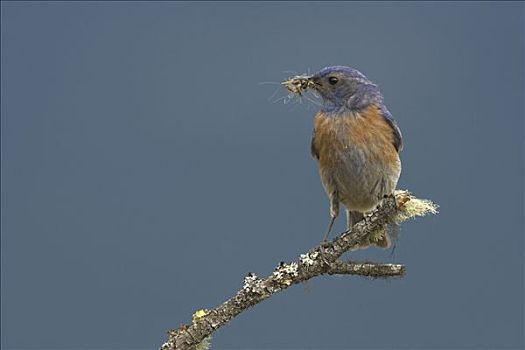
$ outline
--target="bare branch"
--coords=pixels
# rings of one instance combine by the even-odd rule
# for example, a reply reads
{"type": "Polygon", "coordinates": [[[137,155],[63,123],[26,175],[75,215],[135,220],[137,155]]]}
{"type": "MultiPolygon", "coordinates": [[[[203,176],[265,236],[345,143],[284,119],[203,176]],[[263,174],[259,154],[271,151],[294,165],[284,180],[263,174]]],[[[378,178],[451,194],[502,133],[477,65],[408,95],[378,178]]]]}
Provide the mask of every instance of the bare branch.
{"type": "Polygon", "coordinates": [[[405,272],[405,266],[398,264],[382,264],[370,262],[354,262],[350,261],[346,262],[335,261],[329,265],[329,267],[326,273],[330,275],[336,274],[349,275],[356,275],[375,278],[402,277],[405,272]]]}
{"type": "Polygon", "coordinates": [[[396,264],[362,263],[349,261],[343,262],[337,260],[341,255],[350,250],[358,248],[360,244],[372,242],[379,237],[389,224],[397,224],[410,218],[437,213],[437,206],[429,201],[415,198],[405,191],[396,191],[396,195],[385,199],[377,209],[370,213],[350,230],[341,234],[328,244],[324,246],[324,260],[321,256],[320,251],[321,247],[317,246],[300,256],[295,262],[279,264],[271,275],[261,279],[252,273],[245,277],[243,287],[231,298],[222,304],[211,310],[201,310],[195,313],[191,324],[182,326],[175,330],[168,331],[168,341],[161,346],[161,350],[190,349],[206,348],[212,333],[240,313],[254,305],[291,286],[324,274],[341,274],[367,276],[373,278],[385,278],[403,276],[405,272],[405,266],[396,264]]]}

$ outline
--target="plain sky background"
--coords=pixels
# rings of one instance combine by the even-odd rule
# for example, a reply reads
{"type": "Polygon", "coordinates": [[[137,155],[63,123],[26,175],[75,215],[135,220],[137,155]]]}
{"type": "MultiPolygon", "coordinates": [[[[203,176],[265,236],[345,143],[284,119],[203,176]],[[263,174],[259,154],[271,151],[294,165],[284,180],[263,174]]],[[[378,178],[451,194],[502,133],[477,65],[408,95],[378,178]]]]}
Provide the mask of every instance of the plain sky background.
{"type": "MultiPolygon", "coordinates": [[[[1,348],[156,348],[166,340],[165,331],[189,321],[194,310],[213,307],[235,294],[247,272],[268,275],[280,261],[293,259],[320,241],[328,220],[328,203],[308,148],[316,105],[296,100],[283,104],[284,90],[273,84],[291,75],[335,64],[352,65],[378,84],[404,135],[403,170],[399,186],[440,204],[440,215],[404,223],[395,253],[373,249],[352,254],[356,258],[407,264],[407,276],[389,281],[347,277],[323,277],[281,293],[237,317],[214,335],[213,348],[298,348],[321,349],[350,348],[524,348],[524,3],[349,3],[1,2],[1,135],[2,139],[1,348]]],[[[345,226],[340,218],[336,232],[345,226]]]]}

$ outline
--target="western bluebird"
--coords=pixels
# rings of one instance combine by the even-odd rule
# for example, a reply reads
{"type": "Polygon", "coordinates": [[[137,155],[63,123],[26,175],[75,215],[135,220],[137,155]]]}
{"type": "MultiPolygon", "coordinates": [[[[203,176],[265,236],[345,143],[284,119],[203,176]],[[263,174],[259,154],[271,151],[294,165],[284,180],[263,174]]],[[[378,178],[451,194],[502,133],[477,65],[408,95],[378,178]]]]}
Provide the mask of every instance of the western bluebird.
{"type": "MultiPolygon", "coordinates": [[[[311,76],[300,76],[284,82],[290,91],[300,94],[309,87],[314,90],[324,99],[320,111],[315,115],[311,149],[312,156],[318,161],[320,177],[330,202],[330,221],[322,242],[326,242],[336,217],[338,216],[340,202],[346,207],[348,229],[363,218],[363,214],[377,206],[384,197],[393,193],[401,172],[401,165],[399,154],[403,146],[401,133],[392,116],[384,104],[382,95],[378,87],[357,70],[346,66],[330,66],[311,76]]],[[[372,244],[386,249],[390,244],[387,234],[383,233],[370,242],[365,242],[358,248],[364,248],[372,244]]]]}

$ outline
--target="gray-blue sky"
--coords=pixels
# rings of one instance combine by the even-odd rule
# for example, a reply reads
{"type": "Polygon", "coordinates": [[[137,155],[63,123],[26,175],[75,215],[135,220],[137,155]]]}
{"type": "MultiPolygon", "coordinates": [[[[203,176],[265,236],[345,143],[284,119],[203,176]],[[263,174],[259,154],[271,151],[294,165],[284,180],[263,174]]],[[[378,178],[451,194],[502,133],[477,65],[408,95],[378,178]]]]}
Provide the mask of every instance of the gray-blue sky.
{"type": "Polygon", "coordinates": [[[371,250],[354,254],[358,258],[402,262],[409,268],[405,279],[384,282],[344,277],[321,278],[282,293],[248,311],[215,334],[215,348],[523,348],[524,273],[523,258],[524,3],[290,3],[2,2],[1,98],[2,129],[1,348],[156,348],[165,338],[164,331],[188,320],[196,309],[215,306],[237,291],[246,272],[269,273],[280,260],[288,260],[319,242],[328,219],[328,204],[308,149],[315,105],[271,103],[276,86],[258,83],[280,80],[295,72],[314,70],[333,64],[353,65],[382,87],[386,103],[404,133],[403,170],[399,186],[441,204],[441,215],[404,224],[394,259],[389,252],[371,250]]]}

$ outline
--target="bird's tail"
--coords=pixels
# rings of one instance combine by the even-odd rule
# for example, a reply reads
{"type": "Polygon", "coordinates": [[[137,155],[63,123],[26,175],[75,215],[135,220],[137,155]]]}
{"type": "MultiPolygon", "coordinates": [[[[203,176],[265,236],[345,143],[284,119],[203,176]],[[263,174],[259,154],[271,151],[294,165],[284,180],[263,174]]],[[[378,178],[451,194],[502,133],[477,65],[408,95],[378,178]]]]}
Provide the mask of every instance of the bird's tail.
{"type": "Polygon", "coordinates": [[[383,249],[387,249],[390,248],[391,244],[391,240],[388,231],[387,227],[385,227],[380,229],[377,233],[372,233],[369,238],[370,244],[383,249]]]}
{"type": "MultiPolygon", "coordinates": [[[[371,246],[373,246],[384,249],[389,249],[392,245],[390,232],[395,240],[398,231],[397,226],[393,225],[388,225],[381,228],[376,231],[371,233],[361,241],[359,245],[351,250],[365,249],[371,246]]],[[[362,219],[363,219],[363,214],[359,212],[347,212],[348,228],[350,228],[362,219]]]]}

